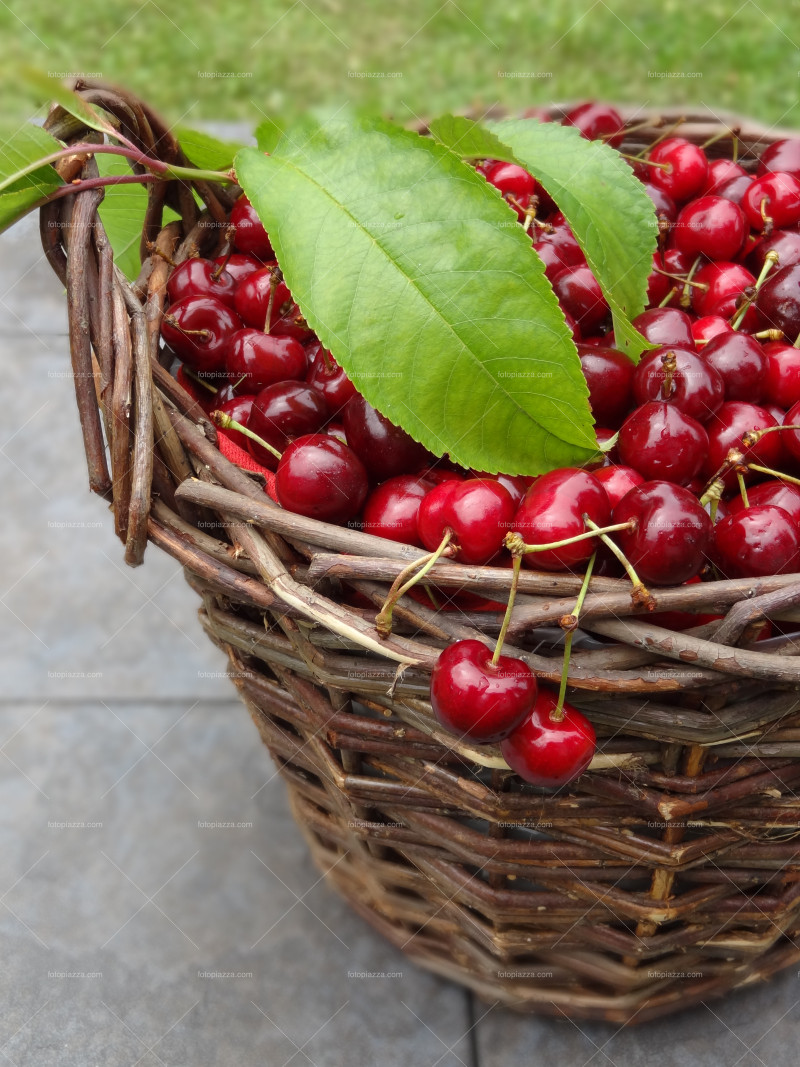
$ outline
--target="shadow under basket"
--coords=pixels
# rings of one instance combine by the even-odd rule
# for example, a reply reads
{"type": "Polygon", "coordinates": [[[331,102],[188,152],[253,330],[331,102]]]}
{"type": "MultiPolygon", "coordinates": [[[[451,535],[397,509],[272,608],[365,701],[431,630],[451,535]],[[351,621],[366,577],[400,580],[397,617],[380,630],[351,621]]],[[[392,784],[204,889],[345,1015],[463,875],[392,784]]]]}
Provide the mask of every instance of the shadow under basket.
{"type": "MultiPolygon", "coordinates": [[[[497,748],[470,749],[438,730],[428,701],[429,673],[440,649],[456,638],[497,636],[501,614],[434,611],[404,597],[395,611],[395,634],[381,642],[373,623],[390,583],[419,550],[284,512],[264,492],[263,483],[225,457],[206,413],[166,369],[171,357],[159,346],[166,282],[172,266],[195,254],[218,255],[237,188],[151,183],[142,240],[144,267],[133,285],[117,269],[97,211],[101,189],[55,200],[40,212],[46,256],[67,290],[72,365],[92,489],[110,501],[128,564],[139,565],[149,540],[179,560],[201,600],[200,617],[210,639],[228,654],[230,673],[288,787],[292,809],[318,867],[356,911],[419,964],[515,1009],[624,1023],[647,1020],[760,980],[800,959],[800,804],[794,790],[800,781],[800,642],[787,637],[754,644],[751,626],[764,618],[800,620],[800,575],[657,590],[659,610],[710,610],[725,617],[689,634],[675,633],[634,614],[628,584],[606,578],[592,579],[570,668],[569,698],[595,725],[600,749],[589,770],[568,790],[548,794],[525,784],[505,766],[497,748]],[[165,205],[181,217],[162,228],[165,205]]],[[[525,658],[540,678],[557,683],[561,669],[558,621],[574,604],[580,577],[524,571],[506,649],[525,658]]],[[[81,95],[108,111],[135,145],[167,162],[185,163],[181,149],[158,116],[132,96],[99,83],[80,82],[81,95]]],[[[753,169],[757,153],[780,135],[734,118],[689,114],[676,132],[700,144],[719,133],[708,155],[730,154],[735,130],[740,163],[753,169]]],[[[511,571],[439,563],[429,577],[443,591],[464,589],[504,600],[511,571]]],[[[622,148],[635,154],[678,118],[636,116],[622,148]]],[[[74,144],[97,136],[55,106],[46,123],[52,133],[74,144]]],[[[60,165],[65,180],[96,175],[95,161],[83,155],[60,165]]]]}

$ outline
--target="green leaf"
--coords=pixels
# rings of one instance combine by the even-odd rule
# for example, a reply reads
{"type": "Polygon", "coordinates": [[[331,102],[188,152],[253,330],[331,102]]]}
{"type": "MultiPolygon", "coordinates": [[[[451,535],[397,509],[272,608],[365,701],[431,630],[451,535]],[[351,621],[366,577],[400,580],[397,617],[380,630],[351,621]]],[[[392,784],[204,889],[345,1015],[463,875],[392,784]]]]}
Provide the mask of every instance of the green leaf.
{"type": "Polygon", "coordinates": [[[493,159],[524,166],[514,155],[510,148],[489,130],[469,118],[447,114],[429,123],[430,134],[441,144],[465,160],[493,159]]]}
{"type": "Polygon", "coordinates": [[[0,195],[0,233],[24,215],[49,193],[63,183],[54,168],[48,164],[37,168],[28,173],[21,173],[41,159],[62,148],[61,144],[39,127],[31,124],[26,124],[21,127],[0,127],[0,182],[15,178],[0,195]]]}
{"type": "Polygon", "coordinates": [[[614,150],[599,142],[587,140],[574,128],[522,119],[513,119],[491,124],[491,129],[545,188],[567,219],[612,310],[616,342],[634,360],[649,346],[629,323],[645,308],[648,276],[652,268],[652,257],[656,249],[657,223],[651,200],[624,160],[614,150]]]}
{"type": "Polygon", "coordinates": [[[271,119],[266,119],[258,125],[255,131],[255,136],[258,149],[262,152],[272,153],[279,142],[284,135],[284,127],[282,123],[271,119]]]}
{"type": "Polygon", "coordinates": [[[238,143],[224,142],[203,132],[185,128],[178,128],[176,135],[187,158],[195,167],[205,170],[226,171],[231,169],[233,165],[233,159],[242,146],[238,143]]]}
{"type": "MultiPolygon", "coordinates": [[[[113,251],[115,261],[127,278],[134,280],[138,275],[141,267],[140,244],[147,204],[148,193],[144,186],[137,184],[126,184],[106,187],[98,211],[113,251]]],[[[130,166],[123,157],[98,154],[95,158],[102,177],[132,174],[130,166]]],[[[179,218],[174,211],[166,207],[163,214],[164,223],[179,218]]]]}
{"type": "Polygon", "coordinates": [[[439,456],[446,452],[464,465],[492,472],[535,474],[558,466],[584,463],[597,451],[586,387],[576,350],[542,265],[510,208],[488,184],[438,143],[382,121],[361,119],[346,123],[303,124],[281,140],[269,157],[253,147],[241,150],[235,161],[238,178],[265,224],[287,281],[307,320],[371,404],[439,456]]]}
{"type": "Polygon", "coordinates": [[[54,101],[88,128],[114,136],[118,132],[110,119],[99,110],[83,100],[80,96],[57,79],[51,77],[36,69],[27,69],[24,73],[24,78],[28,83],[42,92],[49,101],[54,101]]]}

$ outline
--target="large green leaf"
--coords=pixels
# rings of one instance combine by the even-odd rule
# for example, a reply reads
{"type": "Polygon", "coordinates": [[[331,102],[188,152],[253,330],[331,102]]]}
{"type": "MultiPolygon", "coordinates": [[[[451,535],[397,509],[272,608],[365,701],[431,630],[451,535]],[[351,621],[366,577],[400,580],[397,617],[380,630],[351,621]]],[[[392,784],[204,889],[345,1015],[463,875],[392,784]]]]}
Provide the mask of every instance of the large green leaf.
{"type": "Polygon", "coordinates": [[[430,123],[429,131],[432,136],[451,151],[466,160],[494,159],[525,166],[515,156],[512,150],[488,129],[477,122],[466,117],[447,114],[430,123]]]}
{"type": "MultiPolygon", "coordinates": [[[[140,243],[147,204],[147,191],[143,185],[133,183],[106,187],[98,211],[113,251],[115,261],[126,276],[132,280],[136,278],[141,268],[140,243]]],[[[132,173],[128,161],[122,157],[99,154],[96,159],[102,177],[128,175],[132,173]]],[[[162,215],[164,223],[177,218],[176,213],[167,207],[162,215]]]]}
{"type": "MultiPolygon", "coordinates": [[[[0,183],[26,170],[40,159],[64,147],[40,127],[27,123],[20,127],[0,127],[0,183]]],[[[53,167],[47,164],[14,179],[0,195],[0,232],[19,219],[50,192],[63,183],[53,167]]]]}
{"type": "Polygon", "coordinates": [[[264,222],[287,281],[309,323],[372,404],[438,455],[447,452],[462,464],[490,471],[533,474],[559,466],[585,462],[596,450],[587,390],[574,344],[540,262],[512,212],[482,178],[436,142],[387,123],[360,119],[345,123],[303,124],[281,140],[270,156],[248,147],[236,156],[237,177],[264,222]]]}
{"type": "Polygon", "coordinates": [[[232,168],[235,155],[242,148],[241,144],[222,141],[206,133],[188,128],[178,128],[176,135],[187,158],[195,167],[205,170],[227,171],[232,168]]]}
{"type": "Polygon", "coordinates": [[[611,308],[617,345],[635,360],[648,345],[630,323],[645,307],[647,286],[657,239],[657,221],[651,200],[625,161],[611,148],[601,142],[585,140],[575,128],[523,119],[514,119],[492,124],[492,129],[543,185],[567,219],[611,308]]]}

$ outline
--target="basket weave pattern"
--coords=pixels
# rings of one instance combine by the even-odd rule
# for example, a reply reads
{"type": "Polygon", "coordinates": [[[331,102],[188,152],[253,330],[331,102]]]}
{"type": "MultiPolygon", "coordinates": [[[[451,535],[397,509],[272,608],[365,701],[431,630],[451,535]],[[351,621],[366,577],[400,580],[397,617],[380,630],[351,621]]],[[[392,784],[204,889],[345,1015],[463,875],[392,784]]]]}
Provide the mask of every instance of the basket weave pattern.
{"type": "MultiPolygon", "coordinates": [[[[757,980],[800,958],[800,801],[794,791],[800,780],[800,642],[759,650],[753,630],[763,618],[800,619],[798,575],[658,590],[658,610],[712,611],[725,617],[682,634],[663,629],[636,612],[626,582],[595,577],[581,615],[582,632],[604,640],[577,642],[571,663],[569,699],[591,717],[600,747],[590,770],[567,792],[546,794],[520,782],[492,746],[471,749],[438,730],[428,702],[429,673],[439,650],[455,638],[496,638],[502,612],[433,611],[405,597],[395,609],[395,633],[381,641],[373,620],[391,582],[419,550],[284,512],[265,495],[262,482],[225,459],[206,414],[169,373],[158,341],[170,263],[219,252],[236,191],[197,182],[200,209],[187,183],[149,184],[141,277],[131,286],[118,270],[97,213],[101,189],[66,197],[41,209],[41,234],[48,260],[68,291],[71,356],[91,487],[111,503],[128,564],[138,565],[150,540],[179,560],[201,600],[200,617],[209,637],[228,654],[231,675],[288,787],[293,810],[318,867],[361,915],[419,963],[515,1008],[621,1022],[642,1021],[757,980]],[[183,220],[160,226],[165,203],[183,220]]],[[[557,683],[561,669],[558,620],[571,611],[581,578],[525,571],[522,575],[506,651],[525,658],[540,677],[557,683]]],[[[88,82],[80,86],[84,98],[107,109],[141,150],[173,163],[185,163],[178,144],[151,109],[119,90],[88,82]]],[[[512,572],[439,562],[429,576],[443,600],[463,589],[504,601],[512,572]]],[[[93,135],[56,107],[47,122],[54,135],[86,143],[93,135]]],[[[740,158],[746,166],[777,133],[739,129],[740,158]]],[[[720,130],[720,122],[690,116],[677,132],[699,143],[720,130]]],[[[637,121],[623,148],[636,153],[662,130],[637,121]]],[[[95,162],[83,156],[61,165],[64,179],[95,176],[95,162]]],[[[710,146],[709,155],[730,153],[730,135],[710,146]]]]}

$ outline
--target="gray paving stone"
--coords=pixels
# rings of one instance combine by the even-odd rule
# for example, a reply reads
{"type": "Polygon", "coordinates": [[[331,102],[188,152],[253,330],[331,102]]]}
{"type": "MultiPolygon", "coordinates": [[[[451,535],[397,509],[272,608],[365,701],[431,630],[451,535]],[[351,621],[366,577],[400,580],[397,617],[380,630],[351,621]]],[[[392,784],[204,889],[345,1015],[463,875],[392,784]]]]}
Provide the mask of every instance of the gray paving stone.
{"type": "Polygon", "coordinates": [[[44,257],[38,231],[38,218],[29,215],[0,237],[0,335],[37,337],[48,350],[55,352],[59,349],[54,337],[66,332],[67,326],[66,300],[63,288],[44,257]]]}
{"type": "Polygon", "coordinates": [[[237,1063],[394,1064],[470,1064],[466,998],[460,989],[418,971],[385,943],[324,885],[288,812],[283,789],[244,709],[238,704],[169,705],[139,702],[60,704],[54,700],[41,710],[35,703],[10,707],[3,716],[6,733],[14,738],[1,749],[10,761],[0,773],[0,925],[5,965],[0,971],[0,1047],[18,1067],[155,1064],[213,1067],[237,1063]],[[396,973],[396,977],[361,977],[364,972],[396,973]]]}

